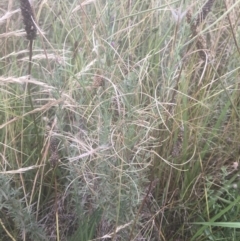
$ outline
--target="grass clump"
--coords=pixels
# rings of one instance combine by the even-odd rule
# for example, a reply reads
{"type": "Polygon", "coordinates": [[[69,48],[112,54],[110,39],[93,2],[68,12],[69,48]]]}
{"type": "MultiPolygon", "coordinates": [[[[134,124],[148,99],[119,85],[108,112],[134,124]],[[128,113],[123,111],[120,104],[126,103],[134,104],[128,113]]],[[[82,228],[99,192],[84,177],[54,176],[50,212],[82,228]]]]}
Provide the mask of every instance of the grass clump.
{"type": "Polygon", "coordinates": [[[0,179],[1,185],[0,233],[3,240],[182,240],[238,240],[239,204],[239,179],[238,174],[239,138],[238,61],[239,57],[238,26],[239,3],[235,1],[154,1],[64,1],[34,1],[32,6],[28,0],[15,1],[2,1],[0,5],[4,14],[0,19],[1,34],[0,83],[0,121],[1,133],[0,137],[1,161],[0,179]]]}

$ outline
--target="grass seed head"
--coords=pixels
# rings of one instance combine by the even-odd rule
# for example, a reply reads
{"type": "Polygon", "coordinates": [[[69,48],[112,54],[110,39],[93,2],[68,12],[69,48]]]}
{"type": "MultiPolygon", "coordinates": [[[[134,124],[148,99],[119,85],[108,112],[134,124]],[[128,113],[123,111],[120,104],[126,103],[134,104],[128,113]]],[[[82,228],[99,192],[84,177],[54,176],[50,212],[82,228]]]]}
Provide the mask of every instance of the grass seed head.
{"type": "Polygon", "coordinates": [[[50,159],[50,163],[52,167],[56,167],[57,164],[59,160],[59,156],[57,151],[56,151],[52,153],[50,159]]]}
{"type": "Polygon", "coordinates": [[[57,138],[53,137],[51,137],[50,142],[50,146],[51,152],[55,152],[56,151],[58,146],[58,142],[57,138]]]}
{"type": "Polygon", "coordinates": [[[35,25],[33,19],[34,21],[34,16],[31,4],[30,4],[29,0],[20,0],[21,12],[22,12],[23,20],[25,26],[25,30],[27,34],[27,39],[30,40],[34,40],[36,38],[37,30],[36,26],[35,25]]]}
{"type": "Polygon", "coordinates": [[[54,167],[57,165],[59,159],[58,150],[58,144],[59,142],[56,137],[55,138],[54,136],[50,138],[50,153],[51,151],[50,162],[51,166],[54,167]]]}
{"type": "Polygon", "coordinates": [[[208,14],[211,10],[212,7],[215,0],[208,0],[204,5],[202,8],[202,10],[198,17],[197,21],[197,25],[198,25],[205,20],[208,14]]]}

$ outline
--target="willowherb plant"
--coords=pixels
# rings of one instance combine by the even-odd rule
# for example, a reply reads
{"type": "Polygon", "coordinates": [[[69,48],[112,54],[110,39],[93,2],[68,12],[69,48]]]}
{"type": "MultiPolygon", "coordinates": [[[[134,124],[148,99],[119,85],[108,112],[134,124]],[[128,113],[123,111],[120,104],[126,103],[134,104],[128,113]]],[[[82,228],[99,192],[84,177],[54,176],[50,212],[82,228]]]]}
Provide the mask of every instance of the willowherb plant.
{"type": "Polygon", "coordinates": [[[34,16],[31,4],[30,4],[29,0],[20,0],[21,12],[22,12],[23,20],[25,27],[25,28],[27,35],[27,39],[30,40],[30,41],[36,39],[37,29],[34,22],[34,16]]]}

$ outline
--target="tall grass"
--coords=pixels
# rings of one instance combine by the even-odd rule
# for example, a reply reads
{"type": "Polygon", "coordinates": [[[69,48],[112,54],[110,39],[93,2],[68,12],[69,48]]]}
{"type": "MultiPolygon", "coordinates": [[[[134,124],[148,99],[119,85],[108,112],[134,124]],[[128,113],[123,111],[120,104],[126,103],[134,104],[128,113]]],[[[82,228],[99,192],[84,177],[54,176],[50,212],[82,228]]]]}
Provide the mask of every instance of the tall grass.
{"type": "Polygon", "coordinates": [[[20,1],[1,1],[0,33],[1,51],[0,64],[1,130],[0,141],[1,159],[0,182],[0,233],[3,240],[170,240],[239,240],[239,182],[238,171],[239,141],[239,48],[238,23],[239,1],[155,1],[114,1],[110,0],[74,1],[33,1],[33,12],[36,22],[31,30],[38,30],[32,46],[32,56],[29,60],[29,38],[25,31],[28,25],[21,15],[20,1]]]}

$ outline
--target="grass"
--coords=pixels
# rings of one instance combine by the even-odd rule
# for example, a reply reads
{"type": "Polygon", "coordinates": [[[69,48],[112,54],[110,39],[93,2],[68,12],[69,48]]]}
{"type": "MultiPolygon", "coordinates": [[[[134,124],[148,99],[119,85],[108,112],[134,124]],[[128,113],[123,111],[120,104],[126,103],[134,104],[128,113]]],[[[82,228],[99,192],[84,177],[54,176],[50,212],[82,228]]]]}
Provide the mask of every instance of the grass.
{"type": "Polygon", "coordinates": [[[194,241],[217,240],[239,240],[239,142],[239,36],[238,23],[239,1],[181,1],[144,1],[140,0],[130,1],[93,0],[87,1],[33,1],[38,33],[33,43],[31,71],[29,73],[29,46],[20,9],[20,1],[4,1],[0,2],[0,46],[1,50],[0,65],[0,161],[0,240],[129,240],[194,241]]]}

